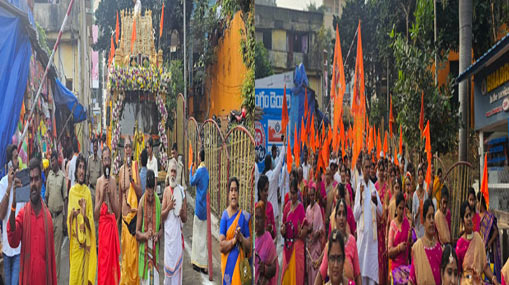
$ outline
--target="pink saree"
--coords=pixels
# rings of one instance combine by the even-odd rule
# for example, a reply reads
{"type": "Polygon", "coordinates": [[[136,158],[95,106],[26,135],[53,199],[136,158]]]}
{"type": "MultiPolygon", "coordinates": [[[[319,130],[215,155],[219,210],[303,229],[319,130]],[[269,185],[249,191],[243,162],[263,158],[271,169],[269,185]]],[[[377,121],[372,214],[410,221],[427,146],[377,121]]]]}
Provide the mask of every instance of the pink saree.
{"type": "Polygon", "coordinates": [[[286,226],[286,236],[283,253],[283,265],[282,284],[304,284],[305,262],[305,248],[304,243],[301,239],[296,239],[298,232],[298,230],[305,218],[305,211],[303,205],[299,202],[298,206],[291,212],[291,202],[288,202],[284,209],[283,216],[283,222],[286,226]]]}
{"type": "Polygon", "coordinates": [[[255,284],[277,285],[277,278],[279,270],[279,266],[277,254],[273,239],[269,232],[266,231],[263,236],[256,238],[255,243],[256,260],[255,265],[255,270],[256,274],[255,279],[255,284]],[[259,276],[259,267],[261,262],[268,264],[276,264],[276,272],[275,276],[268,280],[263,277],[259,276]]]}
{"type": "MultiPolygon", "coordinates": [[[[386,227],[386,216],[382,214],[382,218],[377,218],[377,232],[378,250],[379,272],[379,284],[383,285],[387,284],[388,270],[388,260],[386,248],[386,239],[385,235],[386,227]]],[[[387,182],[382,185],[378,180],[375,184],[375,187],[380,197],[380,201],[382,202],[382,207],[388,206],[383,204],[385,203],[386,195],[390,195],[390,193],[387,193],[387,182]]]]}
{"type": "MultiPolygon", "coordinates": [[[[306,267],[308,276],[308,284],[313,284],[318,270],[314,268],[313,263],[318,260],[322,252],[322,243],[320,238],[313,240],[309,235],[306,244],[306,267]]],[[[306,211],[306,219],[312,226],[312,233],[318,232],[323,230],[324,228],[322,211],[319,204],[315,202],[313,206],[309,205],[306,211]]]]}

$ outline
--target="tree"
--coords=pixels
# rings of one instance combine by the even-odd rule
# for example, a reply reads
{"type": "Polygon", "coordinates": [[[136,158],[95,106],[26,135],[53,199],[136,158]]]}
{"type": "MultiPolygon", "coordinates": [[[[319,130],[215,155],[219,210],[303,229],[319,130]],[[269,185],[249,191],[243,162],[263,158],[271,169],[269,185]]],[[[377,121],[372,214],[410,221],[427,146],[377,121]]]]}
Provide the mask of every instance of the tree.
{"type": "Polygon", "coordinates": [[[256,42],[255,51],[255,77],[256,79],[266,77],[272,75],[273,73],[271,62],[270,63],[268,52],[264,45],[263,46],[263,42],[258,41],[256,42]]]}
{"type": "Polygon", "coordinates": [[[450,77],[448,82],[441,87],[436,87],[434,83],[434,74],[430,68],[434,60],[434,49],[432,37],[433,9],[433,3],[429,1],[418,1],[414,15],[415,19],[410,30],[410,36],[408,40],[400,33],[391,33],[393,42],[391,46],[394,52],[395,66],[398,71],[398,76],[393,88],[393,107],[397,114],[396,122],[402,125],[405,140],[411,148],[420,149],[423,145],[419,128],[419,111],[421,92],[424,92],[424,112],[425,120],[430,120],[431,142],[433,152],[444,154],[452,150],[456,146],[459,123],[457,105],[452,104],[452,83],[454,78],[450,77]]]}

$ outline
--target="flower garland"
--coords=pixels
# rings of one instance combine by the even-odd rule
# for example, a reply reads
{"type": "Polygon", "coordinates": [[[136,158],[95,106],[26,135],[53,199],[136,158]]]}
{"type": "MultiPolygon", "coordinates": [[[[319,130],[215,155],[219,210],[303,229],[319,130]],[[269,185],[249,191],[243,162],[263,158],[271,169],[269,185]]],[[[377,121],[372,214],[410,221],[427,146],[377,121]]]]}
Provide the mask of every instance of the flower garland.
{"type": "Polygon", "coordinates": [[[161,143],[161,146],[159,151],[161,164],[164,170],[166,170],[168,158],[167,153],[168,147],[168,143],[167,136],[165,130],[165,126],[168,115],[161,93],[158,93],[156,97],[156,101],[158,108],[159,112],[161,116],[158,126],[159,135],[161,143]]]}
{"type": "Polygon", "coordinates": [[[113,122],[114,126],[112,126],[113,130],[113,133],[111,145],[112,149],[112,153],[114,157],[113,169],[113,175],[117,175],[119,171],[121,162],[121,157],[117,154],[118,149],[118,145],[120,138],[120,129],[121,127],[119,123],[118,123],[123,110],[123,102],[124,96],[120,96],[114,105],[112,114],[113,118],[113,122]]]}
{"type": "Polygon", "coordinates": [[[137,66],[133,67],[129,66],[123,67],[116,66],[111,68],[109,72],[108,89],[111,91],[143,91],[155,93],[168,93],[169,86],[171,77],[170,73],[165,71],[161,68],[152,65],[148,67],[137,66]]]}

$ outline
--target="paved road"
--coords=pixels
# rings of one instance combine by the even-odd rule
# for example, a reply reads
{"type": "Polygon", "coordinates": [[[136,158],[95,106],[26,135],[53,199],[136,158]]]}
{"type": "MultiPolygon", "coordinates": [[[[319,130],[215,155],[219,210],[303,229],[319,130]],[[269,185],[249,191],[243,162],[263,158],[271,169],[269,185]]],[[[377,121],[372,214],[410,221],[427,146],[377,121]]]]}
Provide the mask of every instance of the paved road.
{"type": "MultiPolygon", "coordinates": [[[[213,252],[213,281],[209,281],[208,275],[207,275],[194,271],[190,262],[190,258],[192,242],[192,232],[193,208],[188,206],[188,220],[183,229],[184,234],[185,246],[184,264],[183,273],[183,284],[220,284],[221,280],[220,271],[220,262],[219,243],[213,236],[212,240],[213,252]]],[[[69,242],[67,238],[65,238],[62,248],[61,257],[61,272],[58,284],[69,284],[69,242]]],[[[160,264],[164,264],[164,253],[163,246],[160,247],[160,256],[159,258],[160,264]]],[[[165,279],[161,277],[160,284],[162,285],[165,279]]]]}

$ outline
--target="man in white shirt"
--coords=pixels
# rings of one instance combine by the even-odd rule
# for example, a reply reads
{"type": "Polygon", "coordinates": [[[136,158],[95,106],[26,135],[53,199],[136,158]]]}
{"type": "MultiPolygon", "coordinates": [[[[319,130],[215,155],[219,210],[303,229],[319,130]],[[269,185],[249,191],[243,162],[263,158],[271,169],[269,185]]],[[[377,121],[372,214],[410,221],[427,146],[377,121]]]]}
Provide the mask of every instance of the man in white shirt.
{"type": "Polygon", "coordinates": [[[158,172],[158,166],[157,159],[154,155],[153,150],[154,142],[151,136],[148,141],[147,150],[148,155],[147,168],[148,170],[152,170],[154,172],[156,180],[157,182],[158,172]]]}
{"type": "Polygon", "coordinates": [[[76,166],[76,162],[79,152],[79,148],[77,139],[74,136],[72,143],[73,152],[74,152],[73,156],[70,162],[69,163],[68,176],[69,186],[69,190],[75,183],[75,176],[76,166]]]}
{"type": "MultiPolygon", "coordinates": [[[[8,174],[0,180],[0,218],[2,221],[2,244],[4,267],[4,276],[5,284],[11,285],[12,284],[19,284],[20,258],[21,243],[17,248],[11,248],[7,236],[7,225],[11,211],[10,206],[12,205],[13,195],[13,187],[21,187],[21,182],[15,175],[19,167],[18,154],[16,145],[7,145],[7,159],[9,159],[9,165],[8,174]]],[[[16,206],[15,212],[17,216],[21,208],[25,206],[25,202],[18,202],[16,206]]]]}
{"type": "Polygon", "coordinates": [[[274,217],[277,222],[279,215],[279,209],[278,200],[277,189],[279,185],[279,179],[284,159],[285,151],[284,145],[281,150],[280,154],[276,161],[276,164],[273,170],[271,170],[272,166],[272,159],[269,154],[266,158],[264,174],[268,177],[269,181],[268,201],[272,203],[274,213],[274,217]]]}
{"type": "Polygon", "coordinates": [[[308,163],[308,152],[306,147],[304,147],[304,151],[302,167],[303,173],[303,179],[307,181],[309,180],[309,172],[311,167],[308,163]]]}
{"type": "MultiPolygon", "coordinates": [[[[362,284],[378,284],[379,280],[378,267],[378,253],[377,230],[377,216],[382,217],[382,205],[378,194],[373,183],[370,181],[368,173],[371,166],[371,160],[367,157],[362,162],[364,176],[359,177],[359,182],[357,188],[358,195],[355,196],[354,211],[354,217],[357,223],[357,245],[359,256],[359,262],[362,280],[362,284]]],[[[360,160],[357,164],[361,164],[360,160]]]]}

